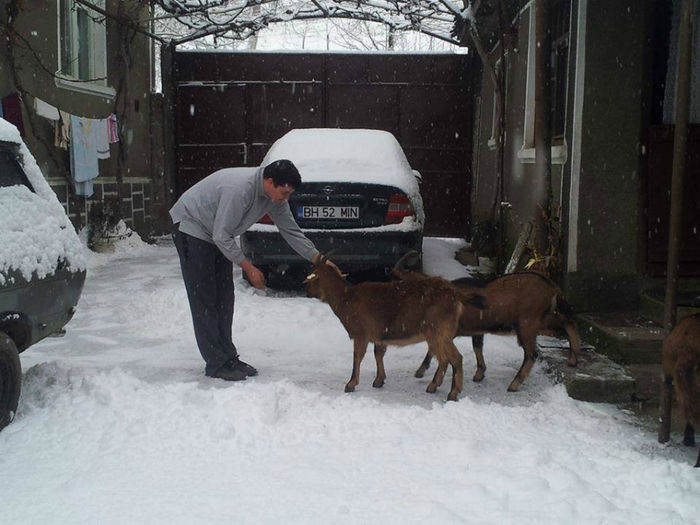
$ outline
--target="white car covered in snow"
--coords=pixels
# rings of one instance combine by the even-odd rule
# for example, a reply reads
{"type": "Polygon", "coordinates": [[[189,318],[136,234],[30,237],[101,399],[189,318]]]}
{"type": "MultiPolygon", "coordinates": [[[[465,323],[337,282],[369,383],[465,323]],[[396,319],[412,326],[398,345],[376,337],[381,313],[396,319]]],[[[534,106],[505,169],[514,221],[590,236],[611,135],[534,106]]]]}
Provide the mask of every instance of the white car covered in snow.
{"type": "MultiPolygon", "coordinates": [[[[302,178],[302,185],[291,197],[289,203],[298,224],[321,252],[333,251],[333,259],[345,272],[391,267],[407,251],[422,251],[424,216],[420,187],[420,174],[411,168],[399,143],[391,133],[379,130],[322,128],[291,130],[273,144],[261,164],[265,165],[280,159],[289,159],[297,166],[302,178]]],[[[271,278],[305,262],[285,242],[266,216],[241,237],[241,246],[247,257],[271,278]]]]}
{"type": "Polygon", "coordinates": [[[47,336],[60,331],[73,315],[84,284],[86,268],[83,246],[64,210],[14,126],[0,118],[0,430],[11,421],[17,408],[21,385],[20,352],[47,336]]]}

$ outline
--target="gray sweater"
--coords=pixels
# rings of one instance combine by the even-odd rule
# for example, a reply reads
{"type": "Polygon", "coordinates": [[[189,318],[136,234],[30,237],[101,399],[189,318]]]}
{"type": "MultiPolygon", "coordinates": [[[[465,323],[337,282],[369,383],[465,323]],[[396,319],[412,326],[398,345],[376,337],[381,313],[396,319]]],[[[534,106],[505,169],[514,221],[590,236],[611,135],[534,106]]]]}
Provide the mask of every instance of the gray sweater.
{"type": "Polygon", "coordinates": [[[285,240],[301,257],[310,260],[318,252],[313,244],[300,230],[291,212],[288,202],[275,203],[265,194],[263,184],[263,167],[257,168],[228,168],[217,171],[200,181],[183,193],[171,210],[170,214],[174,224],[179,223],[179,230],[199,239],[215,244],[228,259],[239,265],[245,257],[235,238],[246,231],[264,215],[269,214],[285,240]]]}

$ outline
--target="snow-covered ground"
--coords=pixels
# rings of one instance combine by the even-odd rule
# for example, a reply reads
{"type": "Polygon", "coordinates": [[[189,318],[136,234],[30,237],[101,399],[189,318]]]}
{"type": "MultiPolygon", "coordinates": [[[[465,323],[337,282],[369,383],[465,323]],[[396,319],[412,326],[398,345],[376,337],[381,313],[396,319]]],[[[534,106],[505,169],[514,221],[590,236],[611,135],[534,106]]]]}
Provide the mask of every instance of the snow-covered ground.
{"type": "MultiPolygon", "coordinates": [[[[486,337],[487,378],[480,385],[467,381],[459,403],[446,403],[446,384],[434,396],[423,392],[429,380],[412,377],[424,354],[425,345],[389,349],[386,360],[388,379],[383,389],[373,389],[374,361],[370,351],[365,359],[360,384],[352,395],[342,391],[351,371],[351,342],[327,305],[299,294],[253,290],[236,274],[235,341],[243,357],[261,371],[259,376],[237,384],[206,378],[195,343],[176,253],[171,243],[151,247],[128,239],[111,255],[90,254],[88,279],[77,313],[63,338],[49,338],[22,354],[24,388],[16,420],[0,434],[0,522],[16,524],[330,523],[341,524],[554,523],[698,523],[700,469],[691,468],[698,451],[674,445],[659,446],[653,433],[613,407],[574,401],[536,365],[520,393],[505,392],[523,357],[513,337],[486,337]]],[[[425,270],[453,278],[465,272],[451,257],[459,241],[426,239],[425,270]]],[[[469,338],[456,340],[465,358],[465,379],[472,376],[474,365],[469,338]]]]}

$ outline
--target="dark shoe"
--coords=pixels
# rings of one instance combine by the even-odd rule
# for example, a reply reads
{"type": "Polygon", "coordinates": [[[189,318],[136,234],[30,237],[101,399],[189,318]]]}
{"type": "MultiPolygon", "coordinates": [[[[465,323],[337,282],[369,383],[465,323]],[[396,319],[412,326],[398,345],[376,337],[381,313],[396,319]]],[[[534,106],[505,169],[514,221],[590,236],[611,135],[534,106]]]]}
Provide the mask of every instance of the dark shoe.
{"type": "Polygon", "coordinates": [[[234,369],[241,371],[247,376],[254,376],[258,375],[258,371],[252,366],[238,359],[237,362],[233,366],[234,369]]]}
{"type": "Polygon", "coordinates": [[[228,362],[221,367],[217,370],[211,373],[205,374],[208,376],[213,378],[217,378],[228,381],[238,381],[245,380],[247,376],[245,372],[236,367],[237,363],[232,362],[228,362]]]}

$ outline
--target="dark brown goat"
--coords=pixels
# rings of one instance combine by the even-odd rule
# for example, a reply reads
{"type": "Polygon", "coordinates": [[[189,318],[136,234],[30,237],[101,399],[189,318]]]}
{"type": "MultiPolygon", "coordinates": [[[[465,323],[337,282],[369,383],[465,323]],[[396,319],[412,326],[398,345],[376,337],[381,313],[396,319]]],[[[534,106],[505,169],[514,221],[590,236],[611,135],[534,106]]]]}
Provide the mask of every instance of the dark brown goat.
{"type": "MultiPolygon", "coordinates": [[[[483,355],[484,333],[503,334],[515,332],[524,351],[524,360],[518,372],[508,387],[508,391],[517,391],[528,376],[537,356],[536,338],[538,334],[554,335],[565,331],[570,344],[568,363],[571,367],[577,365],[580,346],[580,339],[571,308],[565,300],[558,286],[542,274],[535,272],[520,272],[503,276],[487,282],[469,278],[458,279],[450,283],[464,294],[478,294],[485,301],[485,309],[478,309],[466,304],[461,316],[457,335],[472,337],[477,366],[473,381],[480,382],[484,377],[486,367],[483,355]]],[[[399,270],[400,260],[392,273],[401,280],[418,280],[427,278],[422,273],[399,270]]],[[[430,365],[431,357],[429,352],[414,375],[421,378],[430,365]]]]}
{"type": "Polygon", "coordinates": [[[441,384],[448,362],[453,368],[452,386],[447,400],[456,400],[463,387],[462,357],[452,341],[456,335],[459,321],[463,309],[462,294],[446,281],[440,278],[387,282],[366,282],[354,285],[349,284],[332,268],[323,262],[323,257],[306,280],[307,294],[320,299],[328,304],[344,326],[354,346],[354,353],[352,375],[345,388],[345,392],[353,392],[359,381],[360,365],[369,343],[374,343],[374,353],[378,370],[372,386],[382,387],[386,377],[383,360],[387,345],[403,346],[425,340],[428,344],[429,352],[437,358],[441,366],[426,390],[433,394],[441,384]]]}
{"type": "MultiPolygon", "coordinates": [[[[700,425],[700,313],[683,318],[673,329],[664,340],[662,351],[663,387],[664,387],[663,398],[666,403],[666,409],[661,416],[661,425],[667,425],[665,440],[662,436],[662,427],[659,433],[659,440],[663,442],[668,440],[668,428],[670,420],[671,390],[673,388],[686,422],[683,443],[688,446],[695,446],[695,431],[693,425],[700,425]]],[[[695,465],[700,468],[700,452],[695,465]]]]}

